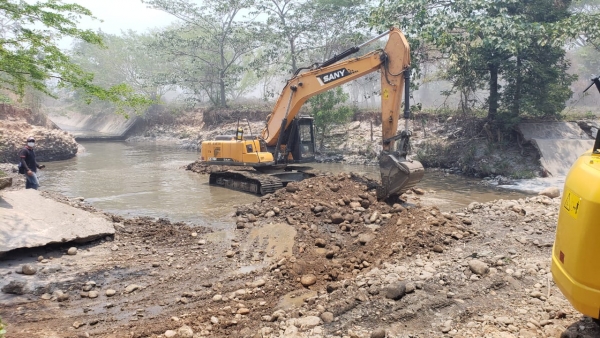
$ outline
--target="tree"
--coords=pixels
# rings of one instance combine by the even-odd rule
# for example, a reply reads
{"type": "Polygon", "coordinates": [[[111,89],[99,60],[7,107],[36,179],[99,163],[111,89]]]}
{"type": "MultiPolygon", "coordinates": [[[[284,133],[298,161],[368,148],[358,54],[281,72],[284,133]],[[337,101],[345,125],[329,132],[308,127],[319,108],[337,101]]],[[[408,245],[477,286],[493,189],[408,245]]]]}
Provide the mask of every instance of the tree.
{"type": "Polygon", "coordinates": [[[56,46],[61,38],[69,37],[95,45],[102,46],[101,36],[91,31],[77,28],[78,19],[82,17],[94,18],[89,10],[77,4],[66,4],[58,0],[50,0],[31,4],[24,1],[0,0],[0,87],[23,97],[27,87],[31,87],[53,97],[52,84],[62,87],[77,88],[84,92],[87,103],[95,99],[107,100],[115,103],[121,108],[127,106],[139,108],[146,106],[151,101],[133,92],[130,87],[124,84],[118,84],[106,89],[94,83],[94,75],[84,71],[56,46]]]}
{"type": "Polygon", "coordinates": [[[521,110],[523,98],[528,99],[528,110],[559,113],[567,97],[565,89],[573,78],[562,76],[567,65],[564,60],[564,53],[559,50],[573,38],[587,39],[596,36],[598,16],[585,13],[571,13],[567,11],[570,1],[532,0],[525,1],[511,0],[458,0],[450,2],[434,0],[384,0],[381,6],[371,14],[371,22],[379,27],[398,24],[409,34],[411,42],[415,41],[416,49],[413,60],[419,62],[426,60],[432,55],[432,49],[443,59],[449,60],[450,71],[447,77],[459,89],[487,89],[489,93],[487,98],[488,116],[489,120],[497,120],[499,108],[518,114],[521,110]],[[544,79],[551,81],[541,90],[534,90],[533,85],[542,88],[541,84],[532,85],[535,75],[544,74],[544,79]],[[506,90],[502,92],[501,79],[507,83],[506,90]],[[544,95],[541,101],[532,98],[536,95],[544,95]],[[531,86],[525,86],[526,79],[531,86]],[[549,101],[554,105],[548,108],[549,101]]]}
{"type": "Polygon", "coordinates": [[[165,62],[173,62],[177,67],[179,71],[171,76],[170,82],[188,91],[193,99],[199,102],[202,96],[206,95],[214,106],[226,106],[228,91],[236,85],[245,71],[242,58],[259,47],[258,32],[251,19],[244,18],[242,14],[251,4],[250,0],[233,0],[225,2],[216,0],[207,0],[198,6],[186,0],[145,0],[144,2],[157,9],[167,12],[181,20],[182,24],[168,29],[160,33],[157,40],[153,45],[154,50],[161,52],[166,56],[165,62]]]}
{"type": "Polygon", "coordinates": [[[317,95],[309,99],[308,102],[310,106],[310,114],[314,119],[314,123],[319,141],[319,148],[322,149],[325,136],[334,125],[346,123],[352,114],[352,109],[344,104],[348,99],[349,95],[345,93],[340,86],[336,88],[317,95]]]}

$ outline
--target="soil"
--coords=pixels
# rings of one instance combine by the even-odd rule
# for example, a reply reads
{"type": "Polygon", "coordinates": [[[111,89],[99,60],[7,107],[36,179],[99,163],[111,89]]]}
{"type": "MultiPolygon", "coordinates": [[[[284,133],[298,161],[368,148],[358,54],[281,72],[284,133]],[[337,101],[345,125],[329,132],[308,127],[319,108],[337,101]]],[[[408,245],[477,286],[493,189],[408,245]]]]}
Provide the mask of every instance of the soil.
{"type": "MultiPolygon", "coordinates": [[[[71,244],[8,253],[0,262],[0,273],[3,287],[11,281],[24,282],[18,295],[0,292],[0,315],[8,327],[8,337],[374,337],[557,337],[597,337],[600,332],[592,321],[581,316],[568,303],[553,284],[549,269],[550,253],[560,199],[538,196],[517,201],[474,202],[467,208],[444,213],[433,207],[420,206],[429,197],[418,188],[390,204],[376,200],[370,181],[360,175],[338,174],[308,179],[262,197],[260,202],[240,206],[231,212],[232,229],[218,232],[205,228],[161,219],[139,218],[127,219],[105,213],[116,227],[116,236],[77,247],[76,255],[67,254],[71,244]],[[34,275],[17,274],[25,263],[38,269],[34,275]]],[[[92,212],[100,212],[79,199],[69,199],[59,195],[46,196],[92,212]]]]}

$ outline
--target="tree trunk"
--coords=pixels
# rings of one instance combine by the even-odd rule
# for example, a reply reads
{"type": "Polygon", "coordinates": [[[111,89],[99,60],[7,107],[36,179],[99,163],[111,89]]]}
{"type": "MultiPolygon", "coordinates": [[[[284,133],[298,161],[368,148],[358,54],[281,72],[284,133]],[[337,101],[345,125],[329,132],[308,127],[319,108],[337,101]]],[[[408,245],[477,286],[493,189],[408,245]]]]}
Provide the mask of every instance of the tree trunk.
{"type": "Polygon", "coordinates": [[[520,104],[522,85],[522,73],[521,75],[522,61],[520,55],[517,55],[516,62],[516,74],[515,85],[514,100],[512,107],[512,112],[513,116],[518,116],[520,113],[520,104]]]}
{"type": "Polygon", "coordinates": [[[225,86],[225,82],[222,75],[220,78],[220,105],[221,107],[225,107],[226,105],[225,86]]]}
{"type": "Polygon", "coordinates": [[[489,99],[488,118],[490,120],[495,120],[497,114],[499,97],[498,88],[498,68],[497,64],[490,63],[488,65],[488,69],[490,73],[490,77],[489,84],[490,90],[489,99]]]}
{"type": "Polygon", "coordinates": [[[290,44],[291,62],[292,69],[292,73],[295,73],[297,69],[297,64],[295,50],[295,43],[294,39],[291,39],[289,40],[290,44]]]}

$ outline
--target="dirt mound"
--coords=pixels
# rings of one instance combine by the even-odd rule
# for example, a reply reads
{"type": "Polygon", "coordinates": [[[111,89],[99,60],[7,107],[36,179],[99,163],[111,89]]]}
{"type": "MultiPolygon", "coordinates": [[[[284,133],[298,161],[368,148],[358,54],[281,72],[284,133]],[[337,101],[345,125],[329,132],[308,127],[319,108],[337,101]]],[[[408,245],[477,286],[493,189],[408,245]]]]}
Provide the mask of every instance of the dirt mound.
{"type": "Polygon", "coordinates": [[[278,269],[280,277],[297,287],[301,287],[299,280],[303,275],[316,275],[316,281],[311,288],[319,288],[330,282],[348,278],[364,269],[380,264],[382,259],[403,252],[409,256],[424,251],[430,251],[436,246],[450,245],[457,238],[470,237],[470,233],[453,215],[441,213],[437,208],[421,208],[410,205],[397,203],[391,204],[376,200],[372,182],[367,178],[345,173],[334,176],[315,177],[296,183],[291,183],[285,188],[263,197],[260,202],[238,208],[236,222],[240,237],[246,237],[253,227],[269,223],[283,223],[294,227],[297,233],[293,250],[293,259],[278,269]]]}

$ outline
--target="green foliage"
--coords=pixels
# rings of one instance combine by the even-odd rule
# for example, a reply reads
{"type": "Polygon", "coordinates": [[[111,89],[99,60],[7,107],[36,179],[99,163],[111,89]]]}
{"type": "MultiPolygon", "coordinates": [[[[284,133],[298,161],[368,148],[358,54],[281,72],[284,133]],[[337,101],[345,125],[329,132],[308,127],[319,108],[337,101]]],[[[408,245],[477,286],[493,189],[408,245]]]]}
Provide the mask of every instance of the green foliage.
{"type": "Polygon", "coordinates": [[[324,92],[309,99],[308,102],[310,106],[310,114],[314,119],[314,124],[317,131],[317,134],[320,139],[320,148],[323,148],[323,141],[328,132],[334,125],[338,125],[347,122],[354,112],[350,107],[343,105],[348,99],[348,94],[344,93],[341,87],[337,87],[337,88],[324,92]]]}
{"type": "Polygon", "coordinates": [[[4,323],[3,324],[1,317],[0,319],[0,338],[4,338],[6,333],[6,329],[4,323]]]}
{"type": "Polygon", "coordinates": [[[398,24],[408,36],[413,58],[413,67],[419,67],[422,63],[441,58],[446,67],[445,78],[453,83],[453,91],[461,94],[462,108],[467,111],[472,107],[475,90],[488,89],[489,93],[486,101],[489,119],[511,121],[523,111],[537,115],[556,114],[560,112],[570,94],[568,86],[573,79],[565,73],[568,65],[564,58],[563,47],[574,39],[593,41],[600,33],[597,28],[598,14],[583,11],[569,12],[570,0],[500,0],[496,1],[480,0],[460,0],[445,2],[434,0],[382,0],[379,7],[371,13],[370,24],[381,29],[398,24]],[[497,116],[499,111],[510,116],[506,118],[497,116]],[[506,82],[504,90],[501,85],[506,82]]]}
{"type": "Polygon", "coordinates": [[[113,101],[119,108],[132,107],[136,108],[145,106],[149,101],[133,92],[129,86],[122,84],[115,85],[107,89],[93,83],[94,76],[73,63],[69,57],[58,48],[58,41],[66,37],[101,46],[102,42],[101,36],[89,30],[77,29],[78,19],[83,17],[94,18],[89,10],[77,4],[66,4],[59,0],[40,1],[35,3],[12,0],[2,0],[0,4],[0,20],[3,28],[0,34],[0,88],[13,92],[22,97],[29,87],[54,97],[56,96],[51,87],[54,83],[57,87],[77,88],[85,94],[85,101],[89,102],[94,99],[113,101]]]}

